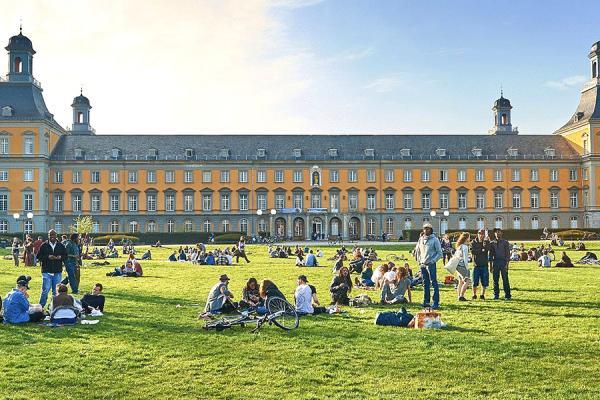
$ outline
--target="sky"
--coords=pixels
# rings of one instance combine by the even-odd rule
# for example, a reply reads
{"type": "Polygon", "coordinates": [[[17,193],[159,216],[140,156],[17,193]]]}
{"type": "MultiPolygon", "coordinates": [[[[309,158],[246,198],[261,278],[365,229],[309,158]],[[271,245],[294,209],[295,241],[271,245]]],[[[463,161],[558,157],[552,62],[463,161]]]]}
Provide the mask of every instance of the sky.
{"type": "MultiPolygon", "coordinates": [[[[522,134],[549,134],[564,124],[576,109],[582,85],[589,77],[588,49],[600,38],[597,19],[600,8],[599,1],[524,0],[507,2],[466,0],[363,0],[174,0],[86,0],[32,0],[3,2],[0,17],[0,41],[18,33],[19,22],[35,48],[34,75],[42,83],[46,104],[62,127],[72,125],[70,104],[81,88],[93,105],[91,122],[99,134],[413,134],[485,134],[494,123],[491,108],[502,87],[513,108],[512,121],[522,134]]],[[[8,61],[0,63],[0,73],[5,74],[8,61]]]]}

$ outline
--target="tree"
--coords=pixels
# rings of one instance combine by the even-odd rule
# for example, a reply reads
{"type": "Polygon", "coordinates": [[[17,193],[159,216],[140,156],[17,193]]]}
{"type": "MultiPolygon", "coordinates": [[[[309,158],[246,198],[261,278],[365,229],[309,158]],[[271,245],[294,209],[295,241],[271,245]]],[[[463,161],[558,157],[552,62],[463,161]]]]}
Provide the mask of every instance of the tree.
{"type": "Polygon", "coordinates": [[[78,233],[83,235],[92,233],[93,229],[93,220],[91,216],[77,216],[74,220],[74,224],[70,228],[71,233],[78,233]]]}

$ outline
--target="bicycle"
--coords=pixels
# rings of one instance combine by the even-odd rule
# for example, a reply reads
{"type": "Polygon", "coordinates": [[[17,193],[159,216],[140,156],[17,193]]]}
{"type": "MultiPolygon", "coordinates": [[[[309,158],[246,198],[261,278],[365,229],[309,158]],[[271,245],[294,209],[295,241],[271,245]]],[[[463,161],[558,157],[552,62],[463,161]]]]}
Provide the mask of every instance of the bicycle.
{"type": "Polygon", "coordinates": [[[390,254],[386,256],[386,260],[389,261],[406,261],[406,258],[403,256],[399,256],[395,254],[390,254]]]}
{"type": "Polygon", "coordinates": [[[272,324],[286,331],[295,330],[299,325],[299,317],[294,306],[284,299],[280,297],[269,297],[266,303],[266,314],[262,316],[257,316],[250,311],[242,311],[239,316],[227,317],[222,317],[206,323],[203,329],[221,331],[239,325],[243,327],[247,324],[254,324],[257,326],[250,332],[254,333],[258,332],[265,323],[272,324]]]}

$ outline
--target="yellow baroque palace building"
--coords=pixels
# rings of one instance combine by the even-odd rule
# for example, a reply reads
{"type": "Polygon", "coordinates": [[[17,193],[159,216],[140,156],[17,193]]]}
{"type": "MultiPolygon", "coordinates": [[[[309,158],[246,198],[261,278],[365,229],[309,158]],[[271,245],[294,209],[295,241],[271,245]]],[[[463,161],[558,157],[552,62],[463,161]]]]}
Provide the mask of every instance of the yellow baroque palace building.
{"type": "Polygon", "coordinates": [[[599,43],[594,44],[589,54],[591,77],[582,90],[581,101],[571,119],[552,135],[520,135],[511,123],[511,102],[502,96],[493,104],[494,126],[486,135],[185,135],[96,135],[90,124],[90,100],[81,94],[73,99],[73,126],[66,130],[56,122],[44,103],[41,86],[32,75],[34,49],[30,40],[21,33],[10,38],[8,46],[9,73],[0,80],[0,233],[57,231],[65,232],[77,215],[92,215],[96,232],[123,232],[244,231],[250,234],[264,232],[297,239],[339,236],[349,240],[384,233],[395,238],[429,220],[439,230],[501,227],[505,229],[552,229],[600,227],[600,202],[598,188],[600,161],[599,43]]]}

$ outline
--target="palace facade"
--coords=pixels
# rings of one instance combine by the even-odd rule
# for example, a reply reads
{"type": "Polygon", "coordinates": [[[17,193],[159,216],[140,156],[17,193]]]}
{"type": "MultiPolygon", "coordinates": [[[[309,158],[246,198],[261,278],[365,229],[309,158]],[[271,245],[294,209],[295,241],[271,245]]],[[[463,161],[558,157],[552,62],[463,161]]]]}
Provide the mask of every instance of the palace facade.
{"type": "Polygon", "coordinates": [[[250,233],[267,232],[296,239],[337,236],[348,239],[383,233],[398,238],[405,229],[415,229],[428,220],[439,230],[502,227],[506,229],[552,229],[600,227],[600,200],[599,196],[600,160],[599,42],[589,52],[591,76],[582,91],[580,104],[570,120],[552,135],[519,135],[511,120],[511,102],[502,96],[493,104],[494,126],[486,135],[97,135],[90,124],[91,103],[82,93],[73,99],[73,124],[69,130],[60,126],[46,107],[40,83],[33,78],[33,45],[21,32],[8,40],[9,73],[0,80],[0,233],[57,231],[66,232],[77,215],[91,215],[97,232],[244,231],[250,233]]]}

